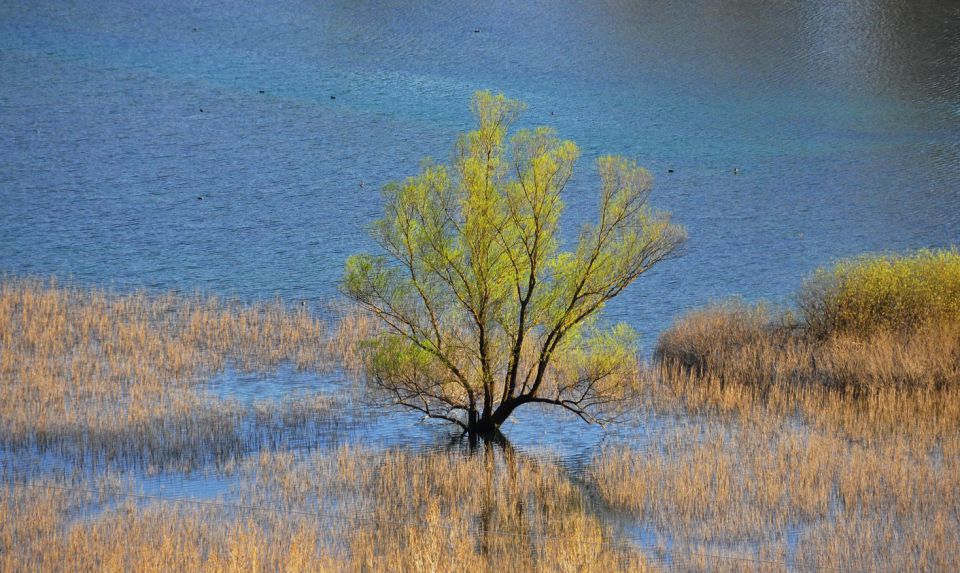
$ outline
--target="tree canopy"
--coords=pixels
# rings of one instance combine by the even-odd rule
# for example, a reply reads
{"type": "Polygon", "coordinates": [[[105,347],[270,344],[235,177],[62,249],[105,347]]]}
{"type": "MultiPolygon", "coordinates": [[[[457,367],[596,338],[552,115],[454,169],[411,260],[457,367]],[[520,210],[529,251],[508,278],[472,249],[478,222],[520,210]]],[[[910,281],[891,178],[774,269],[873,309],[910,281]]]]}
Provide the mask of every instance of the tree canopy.
{"type": "Polygon", "coordinates": [[[369,344],[368,381],[380,398],[479,433],[494,431],[521,405],[532,403],[557,405],[592,423],[604,423],[611,405],[624,398],[636,365],[636,333],[624,323],[602,329],[595,320],[602,307],[650,268],[675,253],[686,237],[684,230],[647,204],[653,181],[649,172],[621,156],[599,157],[599,220],[582,228],[572,250],[561,250],[559,235],[564,193],[580,153],[578,147],[546,126],[509,133],[525,104],[482,90],[471,100],[477,128],[458,137],[449,165],[425,162],[416,176],[383,187],[384,216],[373,225],[370,233],[383,252],[354,255],[347,260],[343,288],[347,295],[381,320],[385,327],[369,344]]]}

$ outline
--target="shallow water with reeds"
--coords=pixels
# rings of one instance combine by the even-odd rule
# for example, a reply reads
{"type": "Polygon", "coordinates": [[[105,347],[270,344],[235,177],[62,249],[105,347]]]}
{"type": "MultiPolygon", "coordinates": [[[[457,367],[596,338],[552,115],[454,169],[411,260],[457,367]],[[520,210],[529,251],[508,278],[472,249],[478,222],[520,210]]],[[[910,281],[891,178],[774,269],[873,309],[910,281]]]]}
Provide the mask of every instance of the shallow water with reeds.
{"type": "Polygon", "coordinates": [[[504,428],[507,440],[483,443],[405,413],[378,408],[365,391],[357,346],[377,327],[365,314],[343,307],[332,325],[298,305],[243,303],[196,296],[109,293],[49,282],[8,280],[0,284],[0,476],[0,562],[6,570],[115,569],[364,571],[443,570],[466,563],[490,571],[508,562],[516,570],[748,570],[899,569],[921,563],[937,571],[955,559],[960,481],[960,438],[956,394],[878,394],[876,406],[818,393],[773,394],[761,401],[745,388],[643,367],[627,416],[609,427],[581,426],[571,415],[526,408],[504,428]]]}

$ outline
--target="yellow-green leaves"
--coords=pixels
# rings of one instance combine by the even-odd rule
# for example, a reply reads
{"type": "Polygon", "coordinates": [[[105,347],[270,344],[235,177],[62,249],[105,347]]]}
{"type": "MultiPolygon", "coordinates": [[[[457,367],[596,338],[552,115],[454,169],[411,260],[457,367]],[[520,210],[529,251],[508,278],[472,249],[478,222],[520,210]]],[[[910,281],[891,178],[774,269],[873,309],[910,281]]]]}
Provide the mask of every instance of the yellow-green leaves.
{"type": "Polygon", "coordinates": [[[508,134],[525,105],[500,94],[477,92],[471,106],[477,122],[476,129],[459,137],[450,166],[425,163],[417,175],[387,186],[383,191],[384,216],[372,226],[372,235],[387,256],[356,256],[348,260],[343,290],[382,319],[391,334],[382,337],[370,360],[377,382],[405,406],[420,400],[418,408],[462,417],[463,423],[488,415],[496,427],[517,405],[531,401],[557,403],[589,420],[599,419],[585,411],[608,402],[596,393],[609,390],[608,380],[619,364],[633,364],[632,338],[624,327],[595,332],[580,345],[571,343],[603,306],[650,267],[671,254],[684,239],[683,230],[646,205],[653,178],[635,162],[611,155],[596,162],[600,181],[599,222],[585,230],[574,252],[559,252],[558,236],[564,205],[562,195],[581,152],[573,142],[560,139],[553,129],[542,127],[508,134]],[[568,385],[558,384],[559,370],[547,367],[555,359],[581,373],[568,385]]]}
{"type": "Polygon", "coordinates": [[[883,329],[912,330],[931,320],[960,320],[960,253],[952,249],[935,251],[923,250],[906,256],[867,256],[839,262],[831,269],[819,269],[804,285],[799,298],[806,320],[815,331],[823,335],[838,331],[866,334],[883,329]]]}

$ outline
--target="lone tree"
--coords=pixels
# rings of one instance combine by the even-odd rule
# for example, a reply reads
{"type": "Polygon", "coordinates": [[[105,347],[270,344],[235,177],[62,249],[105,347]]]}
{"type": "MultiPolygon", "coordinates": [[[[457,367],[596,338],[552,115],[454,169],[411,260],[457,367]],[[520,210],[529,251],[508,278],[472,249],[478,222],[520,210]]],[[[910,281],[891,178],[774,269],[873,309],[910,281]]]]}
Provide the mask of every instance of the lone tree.
{"type": "Polygon", "coordinates": [[[607,329],[597,327],[595,318],[604,305],[655,264],[673,255],[686,236],[683,229],[646,204],[652,183],[650,174],[633,161],[611,155],[596,161],[600,182],[598,223],[583,227],[573,251],[559,251],[558,228],[563,206],[562,196],[580,152],[576,145],[544,127],[506,134],[525,106],[521,102],[480,91],[471,100],[478,129],[459,136],[450,165],[425,163],[418,175],[384,187],[385,216],[373,225],[371,235],[386,253],[380,255],[360,254],[348,259],[343,287],[347,295],[381,320],[385,327],[369,344],[367,375],[372,388],[382,399],[458,425],[470,433],[493,433],[520,406],[533,403],[556,405],[574,413],[588,423],[604,423],[610,406],[626,397],[636,365],[635,333],[623,323],[607,329]]]}

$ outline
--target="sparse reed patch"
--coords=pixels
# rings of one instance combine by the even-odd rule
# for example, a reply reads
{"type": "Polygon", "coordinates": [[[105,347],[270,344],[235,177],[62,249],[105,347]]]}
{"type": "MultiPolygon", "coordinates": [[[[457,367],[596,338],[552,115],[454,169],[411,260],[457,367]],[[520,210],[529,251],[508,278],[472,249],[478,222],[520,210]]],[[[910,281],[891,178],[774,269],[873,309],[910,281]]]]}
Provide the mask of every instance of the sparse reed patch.
{"type": "Polygon", "coordinates": [[[75,571],[442,571],[466,568],[480,571],[617,572],[653,570],[640,552],[617,542],[611,531],[587,511],[579,489],[555,466],[492,453],[468,457],[443,453],[417,455],[398,451],[375,455],[344,448],[335,452],[297,457],[287,453],[266,453],[242,463],[238,470],[243,479],[235,500],[203,506],[176,503],[139,505],[132,502],[80,519],[71,518],[67,505],[84,503],[87,499],[66,488],[44,496],[42,488],[11,484],[0,492],[0,512],[12,518],[0,525],[0,564],[6,570],[57,571],[66,563],[75,571]],[[357,506],[346,503],[360,495],[370,502],[357,506]]]}
{"type": "MultiPolygon", "coordinates": [[[[690,561],[692,553],[712,555],[738,544],[740,558],[752,567],[781,550],[784,555],[776,561],[809,570],[839,569],[895,571],[914,568],[908,563],[928,563],[937,570],[960,557],[960,531],[945,526],[960,520],[960,457],[956,456],[960,435],[955,434],[928,448],[919,447],[910,437],[891,438],[881,443],[865,444],[787,423],[765,425],[714,424],[705,434],[681,435],[658,451],[641,451],[619,448],[606,450],[592,463],[587,477],[605,501],[671,540],[671,548],[664,553],[682,561],[690,561]],[[786,546],[796,543],[795,553],[784,551],[786,546]]],[[[706,571],[728,565],[721,559],[703,559],[703,566],[682,567],[706,571]]]]}
{"type": "MultiPolygon", "coordinates": [[[[0,427],[0,445],[15,448],[38,448],[79,460],[128,458],[152,465],[170,462],[191,465],[213,455],[230,455],[246,448],[241,427],[249,413],[234,401],[216,399],[199,391],[196,383],[230,366],[243,371],[266,372],[283,363],[294,363],[298,368],[323,372],[340,364],[336,352],[350,350],[350,327],[332,338],[325,324],[302,308],[288,309],[278,301],[248,305],[201,296],[149,295],[142,292],[122,295],[27,279],[11,279],[0,283],[0,427]]],[[[285,411],[274,413],[286,425],[322,419],[332,410],[321,401],[305,399],[288,402],[285,411]]],[[[363,328],[361,319],[353,319],[351,328],[363,328]]]]}

